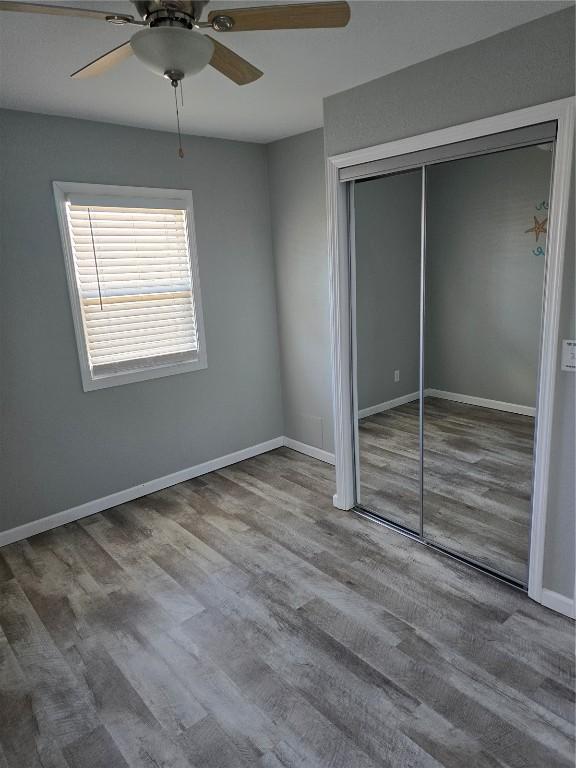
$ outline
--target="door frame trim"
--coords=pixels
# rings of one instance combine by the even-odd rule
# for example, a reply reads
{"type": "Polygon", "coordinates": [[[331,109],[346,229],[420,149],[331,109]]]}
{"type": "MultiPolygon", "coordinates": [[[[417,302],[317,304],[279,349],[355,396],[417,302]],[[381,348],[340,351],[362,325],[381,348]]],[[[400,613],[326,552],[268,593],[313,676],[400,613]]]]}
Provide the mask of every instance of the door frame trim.
{"type": "Polygon", "coordinates": [[[555,385],[558,360],[560,306],[571,175],[574,127],[574,97],[563,99],[451,127],[328,157],[326,161],[328,228],[333,405],[335,433],[336,489],[334,505],[343,510],[351,509],[355,503],[354,435],[352,369],[353,345],[351,337],[351,247],[349,182],[340,182],[338,172],[342,168],[484,136],[489,134],[553,120],[557,122],[557,131],[548,226],[546,279],[545,283],[538,401],[529,568],[528,595],[536,601],[543,603],[543,572],[555,385]]]}

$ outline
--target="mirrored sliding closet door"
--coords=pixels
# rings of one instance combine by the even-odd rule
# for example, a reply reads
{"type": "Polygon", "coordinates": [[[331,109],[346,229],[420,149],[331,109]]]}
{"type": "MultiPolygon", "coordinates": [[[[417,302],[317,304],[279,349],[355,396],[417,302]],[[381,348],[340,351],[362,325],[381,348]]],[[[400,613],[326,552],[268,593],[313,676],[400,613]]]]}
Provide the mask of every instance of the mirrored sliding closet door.
{"type": "Polygon", "coordinates": [[[434,546],[523,586],[527,583],[543,301],[546,269],[546,234],[556,125],[547,124],[382,162],[390,169],[353,181],[353,219],[352,308],[355,421],[356,506],[434,546]]]}
{"type": "Polygon", "coordinates": [[[429,540],[523,584],[527,582],[534,442],[545,266],[546,224],[553,146],[549,143],[442,163],[427,168],[425,292],[425,368],[423,502],[424,536],[429,540]]]}
{"type": "Polygon", "coordinates": [[[416,170],[355,183],[354,198],[355,222],[356,348],[357,389],[358,465],[357,497],[362,506],[412,531],[420,531],[421,515],[420,424],[419,417],[421,250],[422,171],[416,170]]]}

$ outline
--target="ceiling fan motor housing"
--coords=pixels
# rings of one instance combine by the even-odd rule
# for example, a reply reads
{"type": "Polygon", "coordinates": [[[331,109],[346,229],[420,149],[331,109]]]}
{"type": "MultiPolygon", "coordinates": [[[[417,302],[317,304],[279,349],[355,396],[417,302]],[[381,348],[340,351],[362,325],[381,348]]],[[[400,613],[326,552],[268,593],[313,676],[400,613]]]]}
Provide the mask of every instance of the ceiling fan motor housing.
{"type": "Polygon", "coordinates": [[[183,27],[165,26],[142,29],[131,38],[130,44],[135,55],[146,67],[156,74],[170,79],[179,79],[198,73],[209,64],[214,52],[214,43],[207,37],[198,32],[183,27]],[[175,78],[174,72],[180,77],[175,78]]]}
{"type": "Polygon", "coordinates": [[[132,0],[132,1],[141,17],[147,21],[154,23],[154,20],[171,16],[178,19],[182,23],[197,22],[200,20],[204,6],[207,4],[207,0],[132,0]]]}

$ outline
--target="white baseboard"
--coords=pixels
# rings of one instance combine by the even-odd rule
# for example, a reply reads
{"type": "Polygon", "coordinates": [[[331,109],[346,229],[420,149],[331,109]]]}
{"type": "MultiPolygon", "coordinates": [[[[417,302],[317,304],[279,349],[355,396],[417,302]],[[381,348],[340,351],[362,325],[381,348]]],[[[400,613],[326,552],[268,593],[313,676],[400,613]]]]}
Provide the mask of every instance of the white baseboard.
{"type": "Polygon", "coordinates": [[[333,465],[335,464],[335,458],[334,454],[318,448],[284,436],[284,446],[301,453],[333,465]]]}
{"type": "Polygon", "coordinates": [[[331,464],[335,463],[334,454],[283,436],[273,439],[179,471],[85,503],[5,531],[0,531],[0,547],[22,540],[34,535],[80,519],[194,478],[284,446],[299,452],[331,464]]]}
{"type": "Polygon", "coordinates": [[[419,392],[413,392],[376,405],[359,410],[358,415],[359,418],[364,418],[399,406],[418,399],[419,397],[419,392]]]}
{"type": "MultiPolygon", "coordinates": [[[[535,416],[535,408],[528,406],[455,393],[429,388],[425,389],[425,396],[430,397],[435,397],[461,403],[524,415],[535,416]]],[[[402,405],[417,400],[419,396],[419,392],[414,392],[403,396],[359,410],[358,415],[361,419],[402,405]]]]}
{"type": "Polygon", "coordinates": [[[484,407],[496,410],[505,411],[524,415],[535,416],[535,408],[511,403],[455,393],[435,389],[427,388],[425,391],[425,396],[434,397],[450,400],[456,402],[484,407]]]}
{"type": "Polygon", "coordinates": [[[285,444],[283,436],[273,439],[179,471],[97,499],[2,532],[0,532],[0,547],[9,544],[73,521],[80,519],[188,480],[208,473],[281,447],[285,444]]]}
{"type": "Polygon", "coordinates": [[[548,608],[564,615],[572,619],[576,618],[575,600],[567,597],[561,594],[547,589],[542,590],[541,604],[548,608]]]}

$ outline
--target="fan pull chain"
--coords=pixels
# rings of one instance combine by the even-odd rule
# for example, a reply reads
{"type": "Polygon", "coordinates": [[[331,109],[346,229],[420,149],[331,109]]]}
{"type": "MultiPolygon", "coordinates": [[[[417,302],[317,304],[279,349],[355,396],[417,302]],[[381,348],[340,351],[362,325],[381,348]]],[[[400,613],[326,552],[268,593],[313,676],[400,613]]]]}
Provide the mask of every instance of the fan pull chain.
{"type": "MultiPolygon", "coordinates": [[[[172,84],[174,88],[174,92],[176,112],[176,116],[178,137],[179,145],[178,154],[181,159],[185,158],[184,157],[184,152],[182,146],[182,140],[180,126],[179,112],[177,92],[178,82],[173,80],[172,84]]],[[[181,88],[181,81],[180,86],[181,88]]]]}
{"type": "Polygon", "coordinates": [[[180,88],[181,104],[182,108],[184,106],[183,93],[183,89],[182,80],[180,80],[180,88]]]}
{"type": "Polygon", "coordinates": [[[97,258],[96,253],[92,223],[90,207],[88,207],[88,215],[93,252],[95,268],[99,295],[100,307],[101,311],[103,310],[103,306],[101,289],[97,258]]]}

